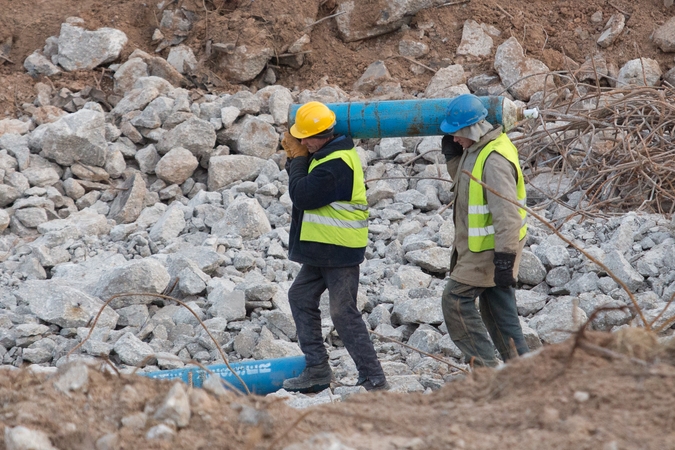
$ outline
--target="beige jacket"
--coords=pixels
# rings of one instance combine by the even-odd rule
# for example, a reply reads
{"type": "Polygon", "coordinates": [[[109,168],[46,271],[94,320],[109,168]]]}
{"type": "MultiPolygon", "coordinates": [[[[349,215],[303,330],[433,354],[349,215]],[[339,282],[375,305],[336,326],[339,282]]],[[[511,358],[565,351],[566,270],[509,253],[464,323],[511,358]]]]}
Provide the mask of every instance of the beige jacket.
{"type": "MultiPolygon", "coordinates": [[[[451,264],[450,278],[461,283],[477,287],[494,287],[494,251],[490,250],[478,253],[471,252],[468,247],[468,225],[469,177],[462,170],[471,173],[476,160],[482,148],[501,134],[501,126],[485,134],[480,140],[464,151],[461,157],[457,157],[447,162],[448,173],[453,174],[455,199],[453,216],[455,227],[454,249],[451,264]]],[[[485,190],[489,210],[492,214],[495,231],[495,251],[516,254],[514,277],[517,278],[519,262],[526,239],[519,240],[519,232],[522,221],[518,211],[518,207],[485,190]]],[[[515,201],[517,197],[516,188],[517,172],[514,166],[505,158],[496,152],[492,152],[485,162],[482,181],[497,192],[515,201]]]]}

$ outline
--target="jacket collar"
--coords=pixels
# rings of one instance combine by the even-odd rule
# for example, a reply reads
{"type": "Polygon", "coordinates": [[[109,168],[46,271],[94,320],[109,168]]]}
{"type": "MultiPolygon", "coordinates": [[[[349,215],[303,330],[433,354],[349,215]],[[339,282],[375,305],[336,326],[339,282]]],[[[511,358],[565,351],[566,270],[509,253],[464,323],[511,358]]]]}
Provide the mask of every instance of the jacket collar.
{"type": "Polygon", "coordinates": [[[342,135],[337,135],[336,137],[323,146],[320,150],[313,154],[311,159],[319,160],[324,158],[335,151],[344,150],[349,150],[354,148],[354,142],[350,136],[342,135]]]}
{"type": "Polygon", "coordinates": [[[503,132],[501,126],[497,126],[486,134],[477,142],[476,142],[470,147],[465,151],[468,153],[472,153],[477,151],[481,149],[490,142],[498,137],[503,132]]]}

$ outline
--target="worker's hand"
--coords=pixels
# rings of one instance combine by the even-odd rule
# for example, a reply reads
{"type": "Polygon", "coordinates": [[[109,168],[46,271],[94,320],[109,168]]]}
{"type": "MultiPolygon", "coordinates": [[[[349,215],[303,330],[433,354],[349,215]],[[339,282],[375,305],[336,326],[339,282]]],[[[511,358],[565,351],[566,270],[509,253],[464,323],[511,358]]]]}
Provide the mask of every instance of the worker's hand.
{"type": "Polygon", "coordinates": [[[516,255],[509,253],[495,252],[493,261],[495,266],[494,281],[498,288],[516,287],[516,281],[513,275],[513,272],[516,255]]]}
{"type": "Polygon", "coordinates": [[[463,151],[462,146],[458,143],[454,141],[454,137],[451,135],[444,135],[441,142],[442,152],[445,156],[447,162],[454,158],[462,155],[463,151]]]}
{"type": "Polygon", "coordinates": [[[286,152],[288,159],[292,159],[299,156],[308,156],[309,152],[306,146],[302,145],[298,139],[292,136],[289,132],[285,132],[281,144],[286,152]]]}

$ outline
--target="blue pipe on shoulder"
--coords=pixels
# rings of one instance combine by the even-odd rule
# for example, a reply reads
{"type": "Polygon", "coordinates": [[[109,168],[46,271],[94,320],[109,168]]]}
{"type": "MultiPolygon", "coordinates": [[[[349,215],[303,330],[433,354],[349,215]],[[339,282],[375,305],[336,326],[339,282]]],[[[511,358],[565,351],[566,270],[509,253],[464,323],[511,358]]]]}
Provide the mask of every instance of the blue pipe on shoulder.
{"type": "MultiPolygon", "coordinates": [[[[336,115],[335,133],[340,134],[345,134],[357,139],[441,135],[440,124],[444,120],[448,104],[453,99],[445,98],[425,99],[330,103],[325,103],[336,115]]],[[[506,132],[520,120],[526,117],[536,117],[532,110],[523,110],[515,105],[510,99],[502,96],[480,96],[479,98],[488,111],[487,121],[495,125],[501,124],[506,132]]],[[[289,109],[288,123],[289,127],[295,122],[295,116],[300,104],[292,104],[289,109]]]]}

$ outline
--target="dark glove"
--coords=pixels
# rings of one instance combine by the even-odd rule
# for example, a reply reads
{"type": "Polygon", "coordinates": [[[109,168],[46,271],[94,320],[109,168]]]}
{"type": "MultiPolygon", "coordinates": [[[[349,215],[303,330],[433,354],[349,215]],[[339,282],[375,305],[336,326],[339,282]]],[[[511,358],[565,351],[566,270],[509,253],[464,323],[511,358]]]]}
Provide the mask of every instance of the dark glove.
{"type": "Polygon", "coordinates": [[[287,158],[290,159],[300,156],[308,156],[309,154],[307,147],[301,144],[299,140],[291,135],[289,132],[285,132],[281,144],[286,152],[287,158]]]}
{"type": "Polygon", "coordinates": [[[442,152],[445,156],[446,162],[458,156],[461,156],[463,152],[463,149],[461,145],[453,140],[453,136],[449,135],[443,136],[441,144],[442,152]]]}
{"type": "Polygon", "coordinates": [[[493,261],[495,266],[494,281],[497,287],[503,288],[510,287],[516,287],[516,281],[513,276],[513,272],[516,255],[511,253],[495,252],[493,261]]]}

